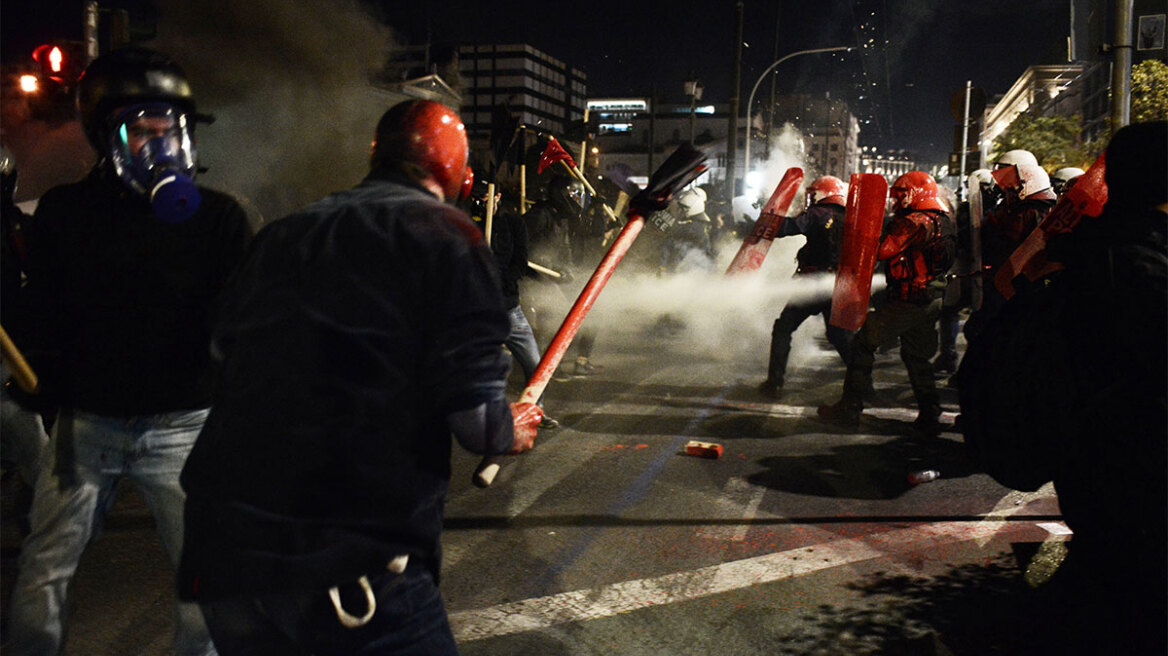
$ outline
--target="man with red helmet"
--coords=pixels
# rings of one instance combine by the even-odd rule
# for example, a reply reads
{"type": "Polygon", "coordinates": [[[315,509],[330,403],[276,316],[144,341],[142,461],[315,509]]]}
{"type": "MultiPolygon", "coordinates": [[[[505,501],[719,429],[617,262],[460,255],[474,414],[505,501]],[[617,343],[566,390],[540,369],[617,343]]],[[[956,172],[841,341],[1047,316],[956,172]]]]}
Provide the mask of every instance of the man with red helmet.
{"type": "MultiPolygon", "coordinates": [[[[807,208],[797,216],[782,221],[777,232],[778,237],[800,234],[805,235],[807,240],[796,256],[798,264],[796,275],[824,274],[835,271],[838,264],[847,193],[846,183],[834,176],[826,175],[813,180],[806,193],[807,208]]],[[[817,314],[823,316],[828,340],[835,348],[846,365],[849,359],[851,332],[830,324],[831,298],[788,302],[773,325],[767,377],[758,387],[760,394],[772,398],[777,398],[784,384],[785,371],[790,352],[792,335],[806,319],[817,314]]]]}
{"type": "Polygon", "coordinates": [[[510,329],[496,268],[481,232],[451,203],[466,179],[467,141],[463,124],[453,111],[433,101],[410,101],[390,108],[377,125],[369,175],[355,188],[334,194],[264,228],[225,297],[213,344],[223,359],[222,375],[212,412],[180,478],[187,493],[185,542],[178,580],[181,597],[199,601],[220,654],[299,653],[457,653],[437,584],[442,510],[450,474],[451,433],[468,451],[493,454],[530,449],[540,414],[532,403],[518,408],[516,421],[503,396],[509,361],[502,347],[510,329]]]}
{"type": "Polygon", "coordinates": [[[956,246],[956,227],[949,211],[939,197],[936,181],[926,172],[912,171],[899,177],[889,189],[895,212],[878,246],[877,259],[886,263],[885,273],[888,284],[885,304],[869,315],[853,341],[842,397],[837,403],[818,407],[818,416],[826,422],[851,427],[858,427],[865,390],[870,386],[875,352],[881,344],[899,338],[901,354],[920,412],[912,427],[921,435],[936,436],[940,431],[940,405],[931,361],[937,351],[938,341],[937,323],[946,282],[944,276],[953,263],[956,246]]]}

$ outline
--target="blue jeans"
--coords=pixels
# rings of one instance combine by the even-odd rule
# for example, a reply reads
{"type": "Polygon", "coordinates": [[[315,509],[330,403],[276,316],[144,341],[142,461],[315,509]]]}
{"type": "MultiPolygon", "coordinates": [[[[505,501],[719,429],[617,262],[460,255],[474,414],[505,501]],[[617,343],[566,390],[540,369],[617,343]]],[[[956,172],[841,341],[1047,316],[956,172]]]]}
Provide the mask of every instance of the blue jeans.
{"type": "MultiPolygon", "coordinates": [[[[457,656],[458,651],[448,621],[443,601],[431,574],[424,566],[411,562],[403,574],[386,573],[371,577],[369,582],[376,602],[375,612],[366,625],[347,629],[340,622],[327,590],[205,602],[201,605],[221,656],[457,656]]],[[[340,586],[342,606],[350,615],[363,616],[368,608],[363,592],[354,583],[340,586]]]]}
{"type": "MultiPolygon", "coordinates": [[[[22,407],[4,391],[0,391],[0,454],[4,460],[15,464],[25,483],[30,487],[34,486],[40,469],[40,460],[49,440],[41,416],[35,412],[22,407]]],[[[10,374],[7,366],[0,365],[0,381],[7,380],[10,374]]]]}
{"type": "MultiPolygon", "coordinates": [[[[505,345],[517,361],[524,375],[526,381],[530,381],[536,369],[541,358],[538,345],[531,327],[519,304],[508,311],[510,326],[510,332],[505,341],[505,345]]],[[[542,394],[537,404],[542,405],[542,394]]]]}
{"type": "MultiPolygon", "coordinates": [[[[38,479],[31,514],[31,532],[21,547],[18,576],[13,592],[8,630],[8,655],[57,655],[63,647],[65,629],[63,613],[69,583],[88,543],[99,531],[113,502],[116,485],[123,477],[129,477],[152,510],[162,542],[175,567],[182,549],[184,495],[178,476],[209,412],[205,409],[119,419],[74,411],[71,418],[64,412],[55,424],[38,479]]],[[[216,654],[197,604],[177,603],[175,650],[180,656],[211,656],[216,654]]]]}

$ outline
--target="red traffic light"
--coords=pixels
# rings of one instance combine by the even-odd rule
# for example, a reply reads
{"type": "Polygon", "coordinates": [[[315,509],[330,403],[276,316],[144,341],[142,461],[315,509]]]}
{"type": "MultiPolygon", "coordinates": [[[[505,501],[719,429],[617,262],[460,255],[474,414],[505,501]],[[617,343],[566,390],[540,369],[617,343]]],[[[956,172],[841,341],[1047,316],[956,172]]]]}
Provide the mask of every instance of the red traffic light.
{"type": "Polygon", "coordinates": [[[32,56],[35,63],[39,66],[40,72],[44,76],[60,80],[63,76],[67,64],[65,50],[58,45],[52,44],[44,44],[35,49],[32,56]]]}

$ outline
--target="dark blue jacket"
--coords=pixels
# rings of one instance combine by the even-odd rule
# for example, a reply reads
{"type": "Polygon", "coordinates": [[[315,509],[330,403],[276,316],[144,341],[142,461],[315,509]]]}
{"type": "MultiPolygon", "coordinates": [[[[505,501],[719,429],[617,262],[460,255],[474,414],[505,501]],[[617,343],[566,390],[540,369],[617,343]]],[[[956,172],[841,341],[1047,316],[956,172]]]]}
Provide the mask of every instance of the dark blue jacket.
{"type": "Polygon", "coordinates": [[[809,272],[834,270],[838,264],[845,212],[842,206],[832,203],[818,203],[808,208],[797,216],[784,219],[780,226],[776,236],[781,237],[802,234],[806,236],[807,242],[798,252],[796,256],[799,272],[809,272]]]}

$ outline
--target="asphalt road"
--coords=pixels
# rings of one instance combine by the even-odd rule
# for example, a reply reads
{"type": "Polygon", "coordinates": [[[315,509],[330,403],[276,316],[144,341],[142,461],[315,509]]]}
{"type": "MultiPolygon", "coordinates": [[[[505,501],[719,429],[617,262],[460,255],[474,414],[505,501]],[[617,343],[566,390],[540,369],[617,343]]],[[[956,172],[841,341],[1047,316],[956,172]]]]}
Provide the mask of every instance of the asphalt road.
{"type": "MultiPolygon", "coordinates": [[[[1025,495],[1002,488],[968,463],[960,436],[951,432],[924,443],[908,436],[915,409],[896,349],[880,353],[875,372],[877,394],[856,434],[828,428],[814,420],[815,406],[837,398],[844,368],[822,337],[822,322],[814,317],[798,332],[785,395],[772,403],[753,390],[763,376],[770,321],[783,304],[766,303],[748,319],[690,289],[686,307],[703,306],[699,314],[657,321],[667,308],[631,315],[620,301],[602,312],[593,360],[604,367],[592,376],[552,382],[544,405],[563,425],[540,436],[535,450],[506,464],[494,486],[484,491],[469,485],[476,457],[458,452],[447,509],[442,587],[461,651],[466,655],[1027,654],[1053,641],[1053,632],[1037,619],[1050,600],[1026,581],[1041,581],[1057,563],[1069,537],[1051,488],[1025,495]],[[683,454],[689,439],[723,444],[721,459],[702,459],[683,454]],[[936,481],[912,486],[907,475],[928,468],[941,472],[936,481]]],[[[68,656],[167,654],[171,627],[171,574],[148,511],[131,489],[124,489],[100,539],[89,549],[75,579],[68,656]]],[[[11,586],[19,543],[10,484],[4,492],[2,571],[5,595],[11,586]]],[[[957,411],[955,392],[940,381],[947,422],[957,411]]]]}

